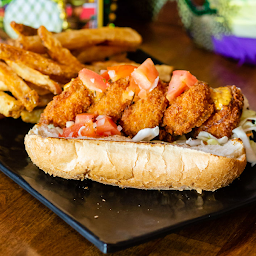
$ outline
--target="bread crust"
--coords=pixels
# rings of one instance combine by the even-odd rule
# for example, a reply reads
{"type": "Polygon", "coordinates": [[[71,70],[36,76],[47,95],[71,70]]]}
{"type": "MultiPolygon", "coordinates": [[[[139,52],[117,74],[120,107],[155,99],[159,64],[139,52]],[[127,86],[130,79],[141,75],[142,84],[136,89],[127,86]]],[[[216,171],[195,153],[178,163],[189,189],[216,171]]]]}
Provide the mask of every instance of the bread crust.
{"type": "Polygon", "coordinates": [[[46,137],[28,133],[25,137],[25,147],[27,152],[33,163],[45,172],[51,175],[69,179],[82,180],[86,178],[105,184],[142,189],[177,190],[197,190],[200,194],[201,190],[214,191],[229,184],[241,174],[245,168],[246,164],[246,157],[244,148],[242,143],[239,139],[231,140],[223,151],[233,152],[227,157],[201,151],[201,149],[192,149],[186,146],[180,146],[168,143],[161,143],[122,141],[117,141],[90,139],[76,139],[56,138],[46,137]]]}

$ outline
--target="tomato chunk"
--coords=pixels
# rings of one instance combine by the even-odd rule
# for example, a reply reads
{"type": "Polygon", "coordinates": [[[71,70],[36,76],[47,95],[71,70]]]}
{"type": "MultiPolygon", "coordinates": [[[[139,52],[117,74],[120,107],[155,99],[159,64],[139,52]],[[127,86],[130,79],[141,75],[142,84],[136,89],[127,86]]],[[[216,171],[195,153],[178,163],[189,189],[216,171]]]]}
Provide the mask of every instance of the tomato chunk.
{"type": "Polygon", "coordinates": [[[109,77],[110,77],[113,82],[117,81],[118,79],[126,77],[130,75],[136,68],[136,66],[132,65],[121,65],[117,66],[107,67],[109,77]]]}
{"type": "Polygon", "coordinates": [[[105,82],[108,82],[110,79],[108,72],[108,70],[106,70],[106,71],[101,74],[101,75],[103,78],[104,80],[105,78],[105,82]]]}
{"type": "Polygon", "coordinates": [[[169,84],[167,95],[168,96],[166,96],[169,101],[171,101],[177,97],[187,89],[195,85],[198,81],[196,77],[192,75],[189,71],[181,70],[175,70],[177,71],[173,71],[173,75],[169,84]]]}
{"type": "Polygon", "coordinates": [[[153,88],[157,86],[158,81],[159,77],[159,74],[153,62],[150,58],[148,58],[135,70],[133,71],[131,75],[140,88],[141,89],[148,91],[152,90],[153,88]]]}
{"type": "Polygon", "coordinates": [[[63,133],[58,136],[62,137],[77,137],[78,135],[78,133],[79,129],[84,125],[80,124],[75,124],[67,128],[63,128],[63,133]]]}
{"type": "Polygon", "coordinates": [[[120,128],[119,130],[117,126],[112,119],[108,116],[102,115],[104,116],[98,116],[98,118],[95,122],[95,116],[96,115],[92,114],[82,113],[84,114],[79,114],[76,116],[75,123],[69,127],[65,128],[63,128],[63,133],[58,135],[60,136],[58,137],[78,137],[82,136],[93,137],[98,137],[114,135],[121,135],[120,128]]]}
{"type": "Polygon", "coordinates": [[[93,121],[91,120],[89,120],[85,125],[81,127],[80,132],[81,136],[93,137],[97,137],[96,129],[94,128],[93,121]]]}
{"type": "Polygon", "coordinates": [[[134,92],[136,94],[138,94],[140,91],[140,89],[137,83],[135,82],[133,76],[132,78],[131,76],[129,85],[127,89],[129,92],[130,90],[134,92]]]}
{"type": "Polygon", "coordinates": [[[63,128],[63,133],[58,136],[61,137],[73,137],[73,138],[81,136],[93,137],[97,137],[96,129],[95,129],[93,125],[93,121],[91,120],[90,120],[86,122],[88,123],[82,124],[75,124],[67,128],[63,128]]]}
{"type": "Polygon", "coordinates": [[[103,77],[95,72],[85,68],[81,70],[80,69],[78,76],[79,78],[88,89],[95,91],[102,92],[106,90],[107,86],[106,82],[105,82],[103,77]]]}
{"type": "Polygon", "coordinates": [[[97,128],[96,126],[97,134],[102,136],[117,135],[121,135],[121,133],[118,129],[117,126],[111,118],[107,116],[102,116],[102,118],[98,119],[96,122],[97,128]]]}
{"type": "Polygon", "coordinates": [[[96,115],[87,113],[83,113],[81,114],[77,114],[75,120],[75,124],[80,124],[84,125],[84,124],[95,120],[96,115]]]}

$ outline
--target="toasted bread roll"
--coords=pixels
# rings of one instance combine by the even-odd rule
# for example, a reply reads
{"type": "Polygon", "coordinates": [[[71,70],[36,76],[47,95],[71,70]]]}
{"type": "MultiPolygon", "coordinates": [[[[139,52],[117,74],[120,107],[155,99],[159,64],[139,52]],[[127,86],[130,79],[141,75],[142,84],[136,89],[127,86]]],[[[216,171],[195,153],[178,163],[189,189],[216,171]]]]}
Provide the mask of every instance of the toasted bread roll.
{"type": "Polygon", "coordinates": [[[127,187],[143,189],[180,190],[196,190],[200,193],[204,190],[209,191],[213,191],[228,185],[242,173],[246,165],[246,157],[243,143],[238,139],[229,140],[224,146],[214,145],[208,145],[191,147],[168,143],[160,142],[134,142],[124,137],[121,138],[126,140],[111,140],[111,137],[103,140],[97,139],[70,139],[47,137],[45,133],[36,126],[25,136],[25,144],[26,150],[33,163],[45,172],[51,175],[69,179],[82,180],[86,178],[106,184],[116,185],[122,187],[127,187]]]}

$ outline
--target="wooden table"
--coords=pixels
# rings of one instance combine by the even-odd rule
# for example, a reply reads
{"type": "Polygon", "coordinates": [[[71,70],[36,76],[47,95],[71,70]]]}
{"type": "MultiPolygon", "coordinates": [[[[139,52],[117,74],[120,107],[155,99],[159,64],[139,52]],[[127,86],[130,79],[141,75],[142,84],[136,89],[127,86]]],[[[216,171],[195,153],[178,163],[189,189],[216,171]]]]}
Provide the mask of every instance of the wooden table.
{"type": "MultiPolygon", "coordinates": [[[[69,226],[65,222],[10,179],[0,172],[0,255],[22,255],[37,256],[66,255],[103,255],[98,249],[69,226]]],[[[189,226],[166,236],[110,255],[160,255],[175,255],[184,256],[195,255],[199,256],[248,255],[256,255],[256,205],[253,204],[227,214],[215,220],[209,220],[202,223],[189,226]]],[[[142,35],[144,39],[141,49],[142,49],[163,62],[172,65],[176,68],[189,70],[200,79],[207,81],[210,85],[215,87],[230,84],[235,84],[240,87],[251,103],[252,108],[256,109],[256,69],[252,66],[239,66],[235,62],[198,48],[192,43],[180,26],[174,26],[158,23],[146,25],[138,25],[134,26],[142,35]]]]}

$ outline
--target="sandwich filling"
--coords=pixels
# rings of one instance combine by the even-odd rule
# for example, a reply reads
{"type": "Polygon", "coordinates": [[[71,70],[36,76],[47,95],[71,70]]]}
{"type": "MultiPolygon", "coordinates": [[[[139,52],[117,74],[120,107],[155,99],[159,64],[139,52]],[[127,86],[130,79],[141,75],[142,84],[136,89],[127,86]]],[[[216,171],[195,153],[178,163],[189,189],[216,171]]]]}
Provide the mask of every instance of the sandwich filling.
{"type": "Polygon", "coordinates": [[[247,160],[253,164],[256,164],[256,147],[253,141],[253,133],[255,129],[256,113],[249,109],[248,102],[243,95],[240,89],[233,85],[219,88],[211,88],[207,83],[200,81],[188,71],[180,70],[173,71],[171,81],[167,83],[159,79],[159,74],[152,60],[149,58],[138,67],[130,65],[120,65],[101,72],[101,75],[84,69],[79,72],[79,76],[64,87],[64,91],[55,97],[47,106],[42,114],[37,128],[43,127],[43,136],[65,138],[90,138],[135,141],[150,141],[155,140],[169,143],[184,144],[191,147],[202,145],[224,145],[232,138],[240,138],[243,142],[247,155],[247,160]]]}

